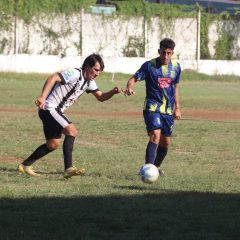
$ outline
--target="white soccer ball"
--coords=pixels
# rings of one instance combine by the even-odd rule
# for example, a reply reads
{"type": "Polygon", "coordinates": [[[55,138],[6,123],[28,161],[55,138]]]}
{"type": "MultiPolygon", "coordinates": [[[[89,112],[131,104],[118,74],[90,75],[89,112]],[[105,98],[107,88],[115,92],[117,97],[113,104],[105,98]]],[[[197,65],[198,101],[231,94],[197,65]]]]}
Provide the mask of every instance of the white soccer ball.
{"type": "Polygon", "coordinates": [[[158,179],[159,175],[159,171],[157,167],[153,164],[148,163],[148,164],[143,165],[140,169],[139,172],[139,176],[140,174],[141,180],[145,183],[146,183],[150,184],[154,182],[158,179]]]}

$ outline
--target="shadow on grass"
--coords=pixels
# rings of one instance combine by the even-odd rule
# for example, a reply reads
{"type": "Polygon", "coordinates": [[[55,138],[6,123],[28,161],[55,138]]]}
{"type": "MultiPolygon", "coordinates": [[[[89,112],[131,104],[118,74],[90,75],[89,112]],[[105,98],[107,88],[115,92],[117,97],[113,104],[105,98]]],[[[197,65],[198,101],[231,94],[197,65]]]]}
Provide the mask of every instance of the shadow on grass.
{"type": "Polygon", "coordinates": [[[225,239],[239,239],[240,231],[239,227],[240,221],[240,194],[226,194],[191,192],[174,192],[170,190],[166,190],[160,193],[129,196],[96,196],[68,198],[55,198],[51,197],[47,198],[16,199],[8,198],[0,199],[0,240],[15,239],[23,239],[27,240],[48,239],[68,240],[77,239],[151,239],[218,239],[216,240],[225,239]]]}

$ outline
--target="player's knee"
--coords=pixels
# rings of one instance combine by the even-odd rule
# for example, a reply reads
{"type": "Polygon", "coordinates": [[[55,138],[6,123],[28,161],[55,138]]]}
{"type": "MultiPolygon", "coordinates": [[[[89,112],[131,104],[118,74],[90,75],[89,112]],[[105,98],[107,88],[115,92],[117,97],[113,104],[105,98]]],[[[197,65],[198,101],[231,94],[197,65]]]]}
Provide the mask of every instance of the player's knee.
{"type": "Polygon", "coordinates": [[[70,135],[71,136],[76,137],[78,133],[77,129],[73,128],[75,129],[70,129],[72,130],[68,131],[66,135],[70,135]]]}
{"type": "Polygon", "coordinates": [[[159,144],[160,138],[158,135],[153,135],[150,137],[150,141],[156,144],[159,144]]]}
{"type": "Polygon", "coordinates": [[[159,144],[159,138],[155,137],[157,138],[153,138],[152,141],[153,143],[158,144],[159,144]]]}
{"type": "Polygon", "coordinates": [[[53,151],[54,150],[58,149],[58,148],[60,144],[60,142],[57,142],[53,141],[51,142],[47,142],[47,145],[48,149],[53,151]]]}
{"type": "Polygon", "coordinates": [[[74,136],[75,138],[78,134],[78,132],[76,128],[75,127],[74,136]]]}
{"type": "Polygon", "coordinates": [[[74,125],[72,124],[70,125],[66,128],[65,128],[63,132],[65,135],[69,135],[75,137],[77,136],[78,132],[74,125]]]}
{"type": "Polygon", "coordinates": [[[149,136],[150,134],[150,141],[156,144],[159,144],[160,138],[160,131],[154,131],[150,132],[149,136]]]}
{"type": "Polygon", "coordinates": [[[170,138],[168,137],[164,137],[160,139],[159,145],[164,148],[169,148],[170,144],[170,138]]]}
{"type": "Polygon", "coordinates": [[[159,143],[160,146],[164,148],[169,148],[170,144],[171,143],[159,143]]]}

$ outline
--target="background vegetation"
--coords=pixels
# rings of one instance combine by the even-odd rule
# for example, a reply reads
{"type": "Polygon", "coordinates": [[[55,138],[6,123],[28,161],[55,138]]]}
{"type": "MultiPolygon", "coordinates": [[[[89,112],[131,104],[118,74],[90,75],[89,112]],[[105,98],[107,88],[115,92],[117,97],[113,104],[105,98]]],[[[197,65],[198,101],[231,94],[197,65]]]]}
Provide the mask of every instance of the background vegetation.
{"type": "MultiPolygon", "coordinates": [[[[0,0],[0,30],[8,30],[13,23],[13,19],[9,16],[16,16],[22,19],[28,24],[34,16],[38,16],[42,14],[48,14],[53,13],[69,15],[75,13],[79,13],[81,8],[85,8],[88,12],[90,6],[95,4],[97,0],[58,0],[54,1],[50,0],[0,0]]],[[[201,18],[201,59],[210,59],[211,57],[209,53],[208,44],[209,41],[208,36],[209,25],[214,21],[225,23],[223,25],[219,25],[218,30],[220,36],[215,46],[216,54],[212,58],[230,60],[239,59],[239,54],[238,50],[232,53],[231,50],[238,38],[239,27],[236,27],[240,24],[233,22],[237,19],[237,16],[230,16],[229,13],[225,12],[218,14],[210,14],[201,9],[202,13],[201,18]]],[[[130,17],[134,16],[144,16],[147,21],[154,16],[159,16],[166,24],[170,28],[169,22],[173,19],[186,17],[197,18],[197,14],[200,7],[197,3],[195,6],[168,4],[163,4],[151,3],[140,0],[124,1],[116,0],[118,1],[107,1],[115,5],[116,4],[117,14],[130,17]]],[[[0,52],[3,52],[4,47],[7,45],[7,39],[3,38],[0,42],[0,52]]]]}
{"type": "MultiPolygon", "coordinates": [[[[36,147],[44,142],[41,124],[37,116],[34,100],[40,93],[47,75],[37,74],[0,73],[1,92],[0,113],[1,120],[0,131],[0,179],[1,183],[0,194],[0,240],[17,239],[21,240],[64,239],[137,239],[186,239],[237,240],[240,233],[239,227],[240,215],[239,205],[240,197],[239,183],[240,177],[240,144],[239,140],[240,130],[240,121],[216,121],[199,118],[186,119],[184,112],[188,110],[225,111],[239,111],[240,80],[231,76],[209,76],[192,72],[183,72],[180,89],[183,120],[176,122],[170,150],[163,167],[167,175],[151,185],[143,184],[136,173],[144,161],[145,147],[148,140],[141,114],[144,95],[144,83],[137,83],[134,96],[129,98],[119,95],[104,103],[100,103],[91,95],[83,95],[67,113],[79,130],[74,150],[74,163],[78,166],[85,167],[87,171],[85,176],[64,180],[62,176],[63,166],[62,149],[55,151],[35,164],[35,170],[43,174],[39,179],[17,174],[16,165],[29,155],[36,147]]],[[[124,87],[129,75],[117,74],[113,83],[110,74],[102,74],[97,81],[100,88],[105,91],[117,85],[124,87]]]]}

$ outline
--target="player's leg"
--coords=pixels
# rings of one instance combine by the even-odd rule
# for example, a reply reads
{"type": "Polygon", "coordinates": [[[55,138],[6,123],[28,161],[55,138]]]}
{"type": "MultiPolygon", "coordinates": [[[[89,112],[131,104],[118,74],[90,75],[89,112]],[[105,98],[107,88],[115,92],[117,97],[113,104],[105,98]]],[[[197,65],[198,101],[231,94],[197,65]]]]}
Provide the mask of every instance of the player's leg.
{"type": "Polygon", "coordinates": [[[77,130],[75,126],[72,123],[67,126],[67,127],[63,129],[63,133],[65,136],[65,138],[63,144],[64,165],[65,172],[64,175],[65,178],[69,178],[73,176],[78,175],[84,174],[85,170],[86,169],[80,168],[78,169],[74,167],[73,166],[72,154],[73,150],[74,142],[77,135],[77,130]]]}
{"type": "Polygon", "coordinates": [[[46,141],[46,143],[41,145],[22,163],[25,166],[30,166],[36,161],[49,153],[54,150],[58,148],[60,140],[58,139],[50,139],[46,141]]]}
{"type": "Polygon", "coordinates": [[[65,170],[71,167],[72,167],[72,155],[74,143],[75,139],[77,135],[77,130],[75,126],[72,123],[67,126],[67,127],[63,129],[63,133],[65,136],[63,144],[63,148],[64,162],[64,166],[65,170]]]}
{"type": "Polygon", "coordinates": [[[41,145],[25,160],[18,166],[18,171],[24,173],[34,176],[39,176],[39,174],[35,173],[31,166],[34,163],[38,160],[59,147],[62,129],[63,129],[61,125],[52,117],[49,111],[45,110],[40,110],[39,112],[39,116],[41,119],[43,123],[43,128],[46,140],[46,143],[45,143],[41,145]]]}
{"type": "Polygon", "coordinates": [[[161,133],[161,131],[160,129],[156,129],[156,130],[151,131],[147,134],[149,134],[149,142],[148,142],[146,150],[145,163],[149,163],[154,164],[155,159],[156,157],[156,153],[160,137],[161,133]]]}
{"type": "Polygon", "coordinates": [[[159,113],[152,112],[148,111],[143,111],[143,114],[145,122],[149,137],[149,141],[146,148],[145,163],[149,163],[154,164],[154,163],[156,156],[156,151],[160,140],[161,132],[161,117],[159,113]]]}
{"type": "Polygon", "coordinates": [[[170,137],[164,136],[162,133],[159,144],[157,148],[157,152],[156,157],[154,164],[155,166],[159,168],[160,175],[164,175],[164,173],[162,169],[160,167],[168,152],[168,148],[170,144],[170,137]]]}
{"type": "Polygon", "coordinates": [[[159,168],[159,171],[161,175],[164,175],[164,173],[161,169],[160,167],[168,152],[168,149],[170,145],[170,137],[172,133],[173,127],[174,122],[172,116],[166,116],[162,117],[163,124],[162,127],[162,133],[160,139],[160,141],[158,145],[156,157],[154,164],[156,166],[159,168]]]}
{"type": "Polygon", "coordinates": [[[41,174],[36,173],[32,168],[31,165],[35,163],[38,160],[54,150],[57,149],[60,143],[60,139],[48,139],[45,144],[40,145],[27,159],[21,163],[18,167],[19,172],[25,173],[29,175],[35,176],[39,176],[41,174]]]}
{"type": "Polygon", "coordinates": [[[20,164],[18,166],[18,171],[22,173],[25,173],[32,176],[39,176],[41,175],[37,173],[32,169],[31,165],[37,161],[39,159],[51,152],[51,151],[53,151],[48,148],[46,143],[41,145],[27,158],[27,159],[20,164]]]}

